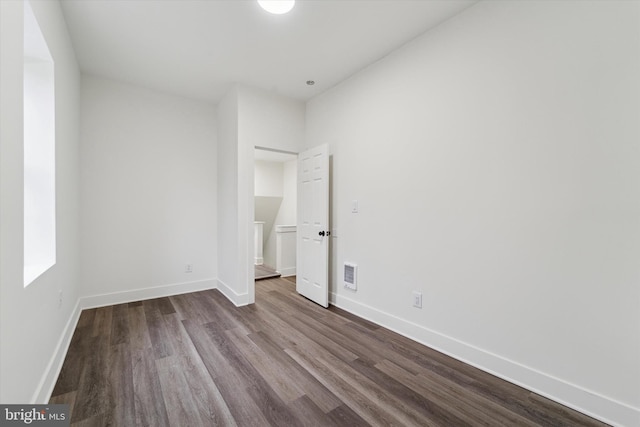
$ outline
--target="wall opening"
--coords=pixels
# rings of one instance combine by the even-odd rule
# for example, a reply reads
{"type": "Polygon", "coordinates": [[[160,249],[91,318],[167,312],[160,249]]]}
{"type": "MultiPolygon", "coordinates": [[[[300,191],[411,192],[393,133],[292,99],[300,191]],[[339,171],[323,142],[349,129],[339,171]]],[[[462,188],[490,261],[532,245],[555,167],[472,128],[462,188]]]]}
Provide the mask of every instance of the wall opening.
{"type": "Polygon", "coordinates": [[[255,234],[255,279],[259,280],[265,278],[294,276],[296,271],[296,255],[295,240],[297,196],[296,182],[297,160],[297,154],[287,153],[256,147],[254,154],[254,211],[255,229],[262,232],[255,234]]]}
{"type": "Polygon", "coordinates": [[[54,265],[56,261],[55,169],[55,96],[54,63],[46,42],[29,2],[24,1],[24,69],[23,73],[24,115],[24,283],[25,287],[54,265]]]}

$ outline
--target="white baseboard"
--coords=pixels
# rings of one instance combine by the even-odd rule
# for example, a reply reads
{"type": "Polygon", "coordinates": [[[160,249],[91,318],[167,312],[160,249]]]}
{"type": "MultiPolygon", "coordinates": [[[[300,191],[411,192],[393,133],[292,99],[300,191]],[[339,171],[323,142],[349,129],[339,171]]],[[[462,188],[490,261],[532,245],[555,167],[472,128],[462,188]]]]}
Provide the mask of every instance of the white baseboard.
{"type": "Polygon", "coordinates": [[[246,305],[254,303],[254,301],[250,300],[248,293],[240,294],[237,293],[230,287],[225,283],[219,279],[217,281],[217,289],[228,299],[237,307],[246,305]]]}
{"type": "Polygon", "coordinates": [[[331,292],[330,297],[331,304],[384,327],[477,368],[592,417],[614,426],[640,426],[640,408],[636,408],[557,378],[450,337],[343,296],[331,292]]]}
{"type": "Polygon", "coordinates": [[[176,284],[172,284],[146,288],[82,297],[80,299],[80,304],[82,309],[94,308],[137,301],[163,297],[211,289],[216,289],[216,279],[203,280],[176,284]]]}
{"type": "Polygon", "coordinates": [[[81,313],[80,301],[78,300],[67,322],[45,371],[31,400],[33,404],[44,404],[48,403],[63,365],[71,340],[81,313]]]}

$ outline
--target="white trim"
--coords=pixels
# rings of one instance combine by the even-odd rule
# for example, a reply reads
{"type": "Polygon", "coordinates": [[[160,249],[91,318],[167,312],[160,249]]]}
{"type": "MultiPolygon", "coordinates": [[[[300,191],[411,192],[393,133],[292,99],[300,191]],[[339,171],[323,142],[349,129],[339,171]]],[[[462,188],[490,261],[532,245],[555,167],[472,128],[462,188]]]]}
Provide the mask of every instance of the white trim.
{"type": "Polygon", "coordinates": [[[74,308],[67,322],[43,375],[31,400],[32,404],[44,404],[48,403],[63,365],[71,340],[81,313],[80,300],[78,299],[74,308]]]}
{"type": "Polygon", "coordinates": [[[276,233],[295,233],[297,229],[297,225],[276,225],[276,233]]]}
{"type": "Polygon", "coordinates": [[[205,280],[166,285],[105,294],[81,297],[80,300],[82,309],[87,309],[138,301],[181,294],[211,289],[216,289],[216,279],[205,280]]]}
{"type": "Polygon", "coordinates": [[[223,282],[222,280],[218,279],[216,284],[218,284],[217,289],[229,300],[237,307],[248,305],[254,302],[250,301],[250,297],[249,293],[240,294],[236,293],[233,289],[223,282]]]}
{"type": "Polygon", "coordinates": [[[640,425],[640,409],[599,394],[563,380],[461,341],[400,318],[372,307],[334,293],[330,293],[330,304],[373,322],[404,336],[498,377],[611,425],[616,426],[625,426],[640,425]]]}

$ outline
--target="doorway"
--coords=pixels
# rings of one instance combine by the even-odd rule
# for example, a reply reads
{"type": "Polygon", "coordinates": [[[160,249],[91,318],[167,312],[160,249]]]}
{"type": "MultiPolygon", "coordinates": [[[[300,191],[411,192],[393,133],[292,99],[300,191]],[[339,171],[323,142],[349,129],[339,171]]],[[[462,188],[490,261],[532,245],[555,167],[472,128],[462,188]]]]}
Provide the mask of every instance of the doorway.
{"type": "Polygon", "coordinates": [[[295,278],[296,269],[297,169],[297,154],[256,147],[254,154],[254,267],[256,281],[267,278],[282,277],[295,278]]]}

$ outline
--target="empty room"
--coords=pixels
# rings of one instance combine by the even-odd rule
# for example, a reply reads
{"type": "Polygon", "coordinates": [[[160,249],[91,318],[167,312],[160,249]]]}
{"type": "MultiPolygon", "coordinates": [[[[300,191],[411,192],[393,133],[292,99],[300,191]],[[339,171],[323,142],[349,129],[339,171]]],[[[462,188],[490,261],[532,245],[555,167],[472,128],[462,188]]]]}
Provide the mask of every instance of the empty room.
{"type": "Polygon", "coordinates": [[[4,425],[141,426],[383,426],[640,426],[640,0],[0,0],[0,424],[4,425]]]}

